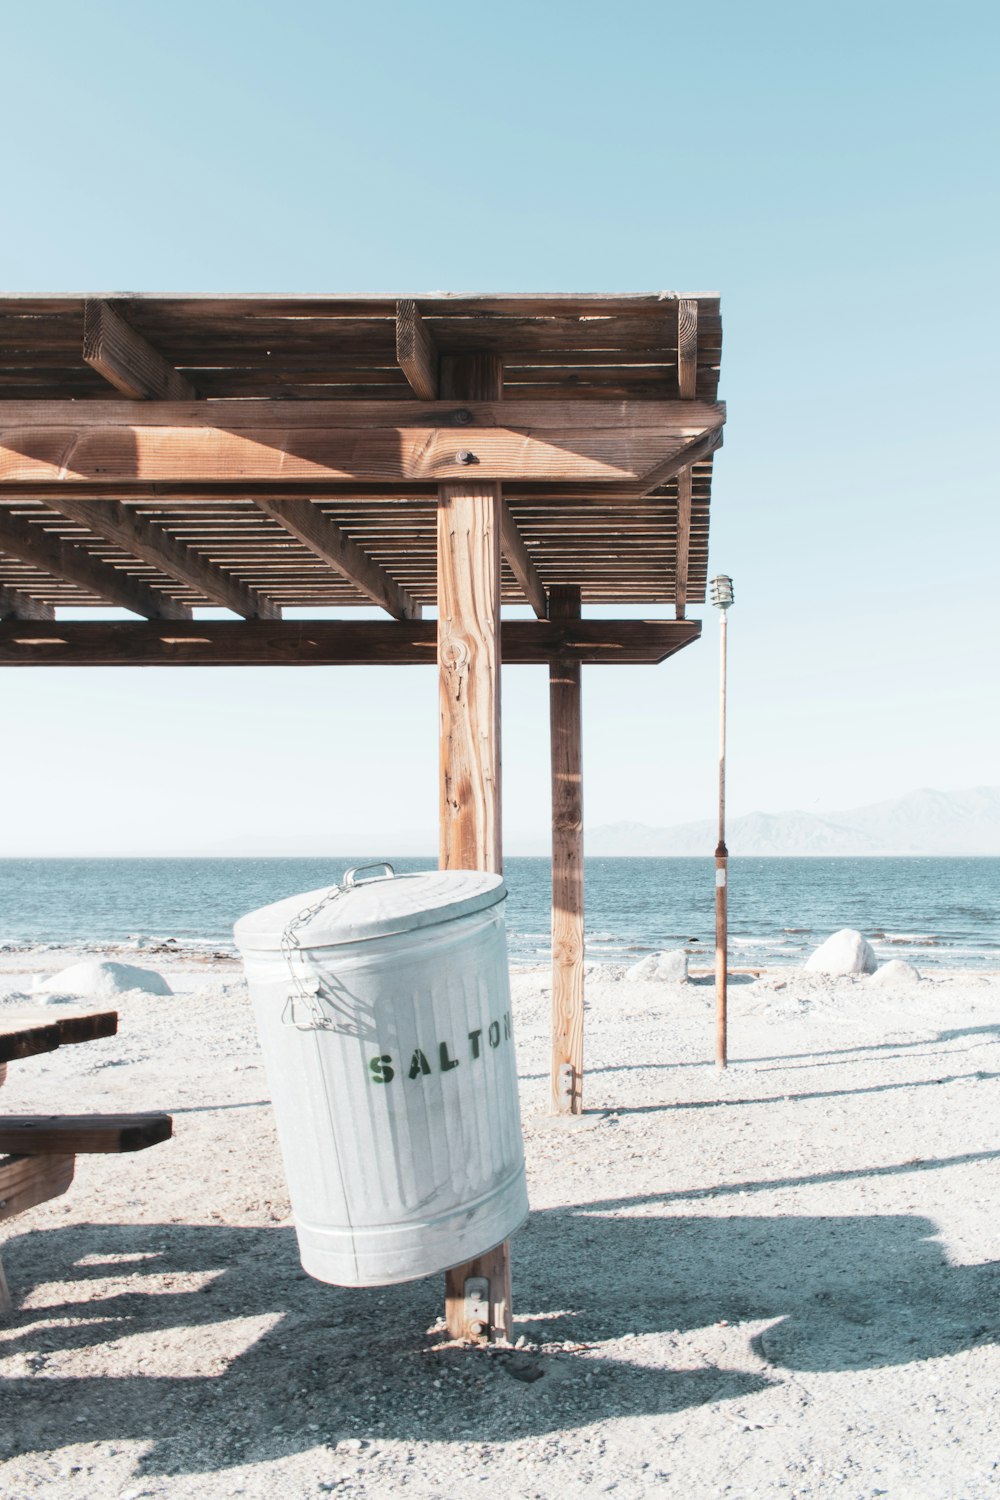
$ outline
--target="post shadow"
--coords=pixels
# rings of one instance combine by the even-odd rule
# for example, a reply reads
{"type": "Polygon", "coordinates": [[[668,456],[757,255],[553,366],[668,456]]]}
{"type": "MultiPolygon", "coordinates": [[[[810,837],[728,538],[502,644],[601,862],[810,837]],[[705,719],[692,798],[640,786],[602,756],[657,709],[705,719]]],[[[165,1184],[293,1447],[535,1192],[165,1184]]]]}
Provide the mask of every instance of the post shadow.
{"type": "Polygon", "coordinates": [[[439,1314],[439,1278],[365,1291],[327,1287],[301,1273],[291,1230],[213,1226],[93,1224],[26,1233],[8,1240],[4,1254],[24,1305],[0,1331],[0,1352],[15,1372],[0,1383],[3,1456],[94,1440],[138,1440],[150,1445],[140,1467],[145,1474],[204,1472],[300,1452],[343,1437],[470,1442],[508,1441],[627,1415],[665,1415],[708,1403],[744,1398],[782,1380],[784,1372],[873,1369],[929,1359],[1000,1339],[997,1305],[1000,1265],[950,1266],[937,1242],[935,1224],[916,1215],[742,1218],[652,1215],[636,1199],[536,1213],[514,1246],[521,1312],[513,1331],[548,1347],[530,1354],[448,1348],[439,1335],[408,1343],[405,1331],[432,1323],[439,1314]],[[628,1335],[680,1334],[722,1322],[765,1322],[736,1368],[687,1364],[681,1347],[676,1367],[600,1356],[596,1345],[628,1335]],[[261,1319],[259,1337],[223,1367],[199,1343],[213,1325],[238,1319],[261,1319]],[[157,1346],[173,1340],[179,1361],[201,1362],[203,1374],[179,1375],[138,1373],[128,1342],[141,1336],[155,1366],[157,1346]],[[61,1366],[86,1367],[86,1351],[112,1345],[125,1352],[122,1376],[61,1373],[61,1366]],[[137,1286],[88,1301],[87,1293],[98,1278],[132,1276],[137,1286]],[[169,1278],[193,1271],[204,1278],[199,1291],[174,1291],[169,1278]],[[43,1306],[42,1283],[62,1283],[43,1306]],[[166,1277],[162,1286],[142,1289],[151,1274],[166,1277]]]}

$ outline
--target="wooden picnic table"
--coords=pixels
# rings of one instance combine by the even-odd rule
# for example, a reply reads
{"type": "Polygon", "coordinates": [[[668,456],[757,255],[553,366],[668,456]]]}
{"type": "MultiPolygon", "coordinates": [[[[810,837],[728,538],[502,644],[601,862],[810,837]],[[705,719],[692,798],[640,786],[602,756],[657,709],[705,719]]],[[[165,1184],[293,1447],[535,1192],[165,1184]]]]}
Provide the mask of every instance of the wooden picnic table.
{"type": "MultiPolygon", "coordinates": [[[[95,1115],[0,1115],[0,1223],[66,1191],[73,1179],[76,1154],[131,1152],[147,1148],[171,1137],[172,1117],[159,1111],[134,1114],[95,1115]]],[[[72,1045],[116,1035],[119,1015],[114,1010],[94,1011],[72,1009],[55,1014],[48,1010],[0,1013],[0,1086],[5,1082],[9,1063],[72,1045]]],[[[0,1314],[11,1307],[11,1298],[0,1260],[0,1314]]]]}

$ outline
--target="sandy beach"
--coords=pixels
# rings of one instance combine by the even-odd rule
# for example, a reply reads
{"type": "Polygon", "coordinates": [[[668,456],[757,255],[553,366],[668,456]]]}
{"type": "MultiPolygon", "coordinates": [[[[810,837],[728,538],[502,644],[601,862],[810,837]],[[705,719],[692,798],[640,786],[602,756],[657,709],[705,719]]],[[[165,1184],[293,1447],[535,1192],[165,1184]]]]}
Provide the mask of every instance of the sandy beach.
{"type": "MultiPolygon", "coordinates": [[[[442,1278],[363,1292],[323,1286],[301,1273],[255,1031],[239,965],[207,954],[117,953],[164,973],[176,993],[121,997],[119,1036],[12,1064],[2,1100],[7,1112],[164,1109],[175,1115],[174,1140],[137,1156],[80,1158],[70,1192],[6,1224],[0,1245],[16,1307],[0,1328],[0,1495],[126,1500],[149,1496],[447,1495],[495,1484],[508,1497],[681,1495],[987,1498],[1000,1486],[1000,1313],[1000,1140],[1000,975],[957,971],[897,989],[782,970],[732,982],[729,1071],[712,1065],[712,983],[627,983],[607,966],[588,975],[586,1115],[568,1126],[548,1117],[548,980],[545,970],[515,971],[513,991],[532,1217],[513,1244],[516,1349],[449,1347],[441,1330],[442,1278]]],[[[22,1006],[34,980],[80,955],[38,951],[0,954],[0,1007],[22,1006]]]]}

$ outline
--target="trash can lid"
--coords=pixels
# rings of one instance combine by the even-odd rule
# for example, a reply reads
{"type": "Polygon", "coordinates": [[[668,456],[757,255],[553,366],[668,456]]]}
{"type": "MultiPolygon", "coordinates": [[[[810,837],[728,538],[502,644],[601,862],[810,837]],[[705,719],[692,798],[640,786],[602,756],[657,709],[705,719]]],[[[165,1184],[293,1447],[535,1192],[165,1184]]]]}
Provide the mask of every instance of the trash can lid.
{"type": "Polygon", "coordinates": [[[261,908],[241,918],[234,927],[235,942],[240,949],[280,950],[289,940],[296,949],[336,946],[428,927],[474,913],[503,901],[508,894],[501,875],[468,870],[433,871],[396,875],[388,865],[380,865],[347,871],[340,884],[296,895],[261,908]],[[361,872],[372,867],[389,871],[381,877],[359,879],[361,872]]]}

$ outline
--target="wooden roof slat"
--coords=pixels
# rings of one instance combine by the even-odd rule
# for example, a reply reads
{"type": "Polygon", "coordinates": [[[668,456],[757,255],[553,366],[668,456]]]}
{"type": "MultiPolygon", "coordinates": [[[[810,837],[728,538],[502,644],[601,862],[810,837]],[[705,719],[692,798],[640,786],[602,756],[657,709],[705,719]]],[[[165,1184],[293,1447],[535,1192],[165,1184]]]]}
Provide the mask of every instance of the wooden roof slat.
{"type": "Polygon", "coordinates": [[[183,583],[212,603],[221,605],[249,618],[277,618],[279,607],[259,592],[225,573],[215,564],[175,539],[159,525],[129,511],[114,501],[77,500],[61,497],[49,503],[63,514],[119,547],[122,551],[146,562],[183,583]]]}
{"type": "Polygon", "coordinates": [[[152,618],[183,619],[190,617],[190,608],[138,579],[116,569],[92,556],[82,548],[47,533],[40,527],[23,521],[14,516],[0,512],[0,552],[6,552],[113,604],[152,618]]]}

